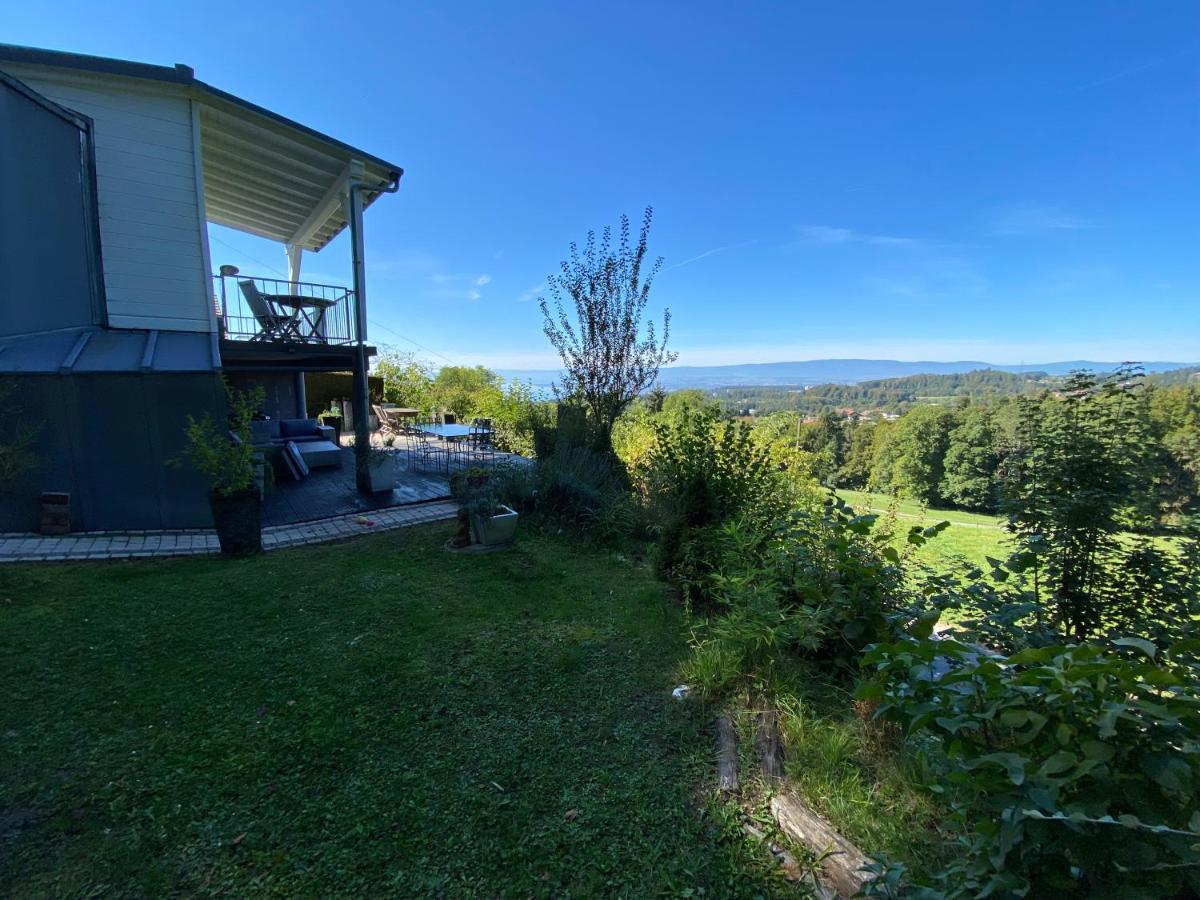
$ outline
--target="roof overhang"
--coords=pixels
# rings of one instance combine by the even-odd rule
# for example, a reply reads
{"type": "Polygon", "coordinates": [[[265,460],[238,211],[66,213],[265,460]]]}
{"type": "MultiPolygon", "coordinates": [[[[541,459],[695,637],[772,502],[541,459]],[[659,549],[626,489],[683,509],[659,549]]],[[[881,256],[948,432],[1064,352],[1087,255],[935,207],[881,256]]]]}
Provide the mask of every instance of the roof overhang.
{"type": "Polygon", "coordinates": [[[166,67],[100,57],[0,44],[0,61],[86,71],[99,77],[144,79],[189,96],[199,108],[200,152],[204,181],[206,214],[209,221],[309,250],[320,250],[348,225],[345,195],[350,181],[359,181],[365,208],[383,192],[395,189],[403,168],[199,80],[188,65],[166,67]]]}

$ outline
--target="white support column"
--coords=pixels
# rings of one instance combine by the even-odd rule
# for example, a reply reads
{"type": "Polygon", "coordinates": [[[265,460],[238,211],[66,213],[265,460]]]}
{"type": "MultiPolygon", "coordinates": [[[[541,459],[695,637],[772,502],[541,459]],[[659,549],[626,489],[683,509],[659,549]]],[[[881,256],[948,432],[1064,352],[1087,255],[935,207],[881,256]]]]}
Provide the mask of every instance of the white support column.
{"type": "Polygon", "coordinates": [[[352,282],[354,291],[355,351],[353,374],[353,403],[355,415],[355,449],[358,486],[361,491],[368,491],[370,487],[366,463],[370,437],[369,417],[370,417],[368,370],[365,342],[366,338],[366,303],[363,231],[363,202],[361,192],[358,188],[363,174],[363,164],[353,160],[348,167],[346,194],[352,258],[352,282]]]}
{"type": "Polygon", "coordinates": [[[288,269],[289,281],[295,291],[300,278],[303,255],[303,246],[297,243],[289,243],[285,245],[288,262],[288,269]]]}

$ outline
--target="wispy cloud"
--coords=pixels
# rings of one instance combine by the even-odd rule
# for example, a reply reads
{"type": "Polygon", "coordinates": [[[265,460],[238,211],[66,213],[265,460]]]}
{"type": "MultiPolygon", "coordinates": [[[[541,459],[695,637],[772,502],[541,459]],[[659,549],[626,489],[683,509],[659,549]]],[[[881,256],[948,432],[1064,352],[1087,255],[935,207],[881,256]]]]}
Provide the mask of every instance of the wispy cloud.
{"type": "Polygon", "coordinates": [[[547,287],[547,283],[543,280],[538,283],[527,290],[518,295],[517,302],[526,303],[535,299],[546,291],[547,287]]]}
{"type": "Polygon", "coordinates": [[[824,225],[810,225],[797,228],[797,240],[788,246],[794,249],[801,246],[816,245],[836,245],[859,244],[883,247],[908,247],[922,245],[921,239],[909,237],[862,232],[847,228],[824,225]]]}
{"type": "Polygon", "coordinates": [[[1083,230],[1095,227],[1095,222],[1086,218],[1066,212],[1054,206],[1022,205],[998,209],[991,215],[990,230],[994,236],[1034,236],[1058,232],[1083,230]]]}
{"type": "Polygon", "coordinates": [[[717,254],[747,246],[756,243],[758,239],[752,239],[742,242],[713,248],[674,264],[665,267],[664,271],[668,271],[680,268],[717,254]]]}
{"type": "Polygon", "coordinates": [[[1079,86],[1078,90],[1083,91],[1092,89],[1122,80],[1126,78],[1161,65],[1170,58],[1165,57],[1151,60],[1141,64],[1124,69],[1083,84],[1079,86]]]}
{"type": "Polygon", "coordinates": [[[991,285],[971,259],[950,255],[923,256],[899,267],[889,267],[881,273],[862,277],[862,285],[870,291],[920,301],[959,301],[986,293],[991,285]]]}
{"type": "Polygon", "coordinates": [[[482,298],[482,288],[492,281],[491,276],[487,274],[434,272],[426,276],[426,281],[434,287],[426,295],[434,299],[476,301],[482,298]]]}

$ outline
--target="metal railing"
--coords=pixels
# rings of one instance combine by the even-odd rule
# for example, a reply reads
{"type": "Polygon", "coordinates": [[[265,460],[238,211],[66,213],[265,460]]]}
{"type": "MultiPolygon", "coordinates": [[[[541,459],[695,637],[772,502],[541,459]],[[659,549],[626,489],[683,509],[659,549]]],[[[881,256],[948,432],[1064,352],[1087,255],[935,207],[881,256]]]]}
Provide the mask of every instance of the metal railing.
{"type": "Polygon", "coordinates": [[[222,338],[238,341],[274,343],[328,345],[350,345],[358,342],[354,291],[344,287],[243,275],[231,267],[223,266],[221,274],[213,275],[217,290],[215,298],[222,338]]]}

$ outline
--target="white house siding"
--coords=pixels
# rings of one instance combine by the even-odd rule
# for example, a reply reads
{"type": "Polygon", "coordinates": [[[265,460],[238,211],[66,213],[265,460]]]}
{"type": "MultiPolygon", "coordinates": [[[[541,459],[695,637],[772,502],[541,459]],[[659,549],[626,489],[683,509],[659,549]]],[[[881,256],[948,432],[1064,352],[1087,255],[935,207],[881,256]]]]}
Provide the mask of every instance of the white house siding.
{"type": "Polygon", "coordinates": [[[42,67],[6,64],[5,70],[54,102],[90,117],[94,123],[99,222],[109,325],[113,327],[208,332],[215,328],[211,297],[211,278],[206,269],[195,151],[191,102],[183,89],[168,85],[158,86],[136,79],[103,76],[102,82],[84,73],[42,67]]]}

